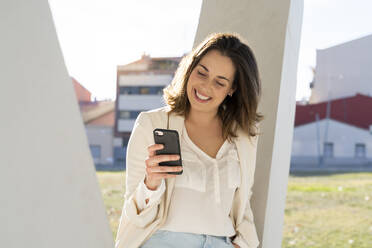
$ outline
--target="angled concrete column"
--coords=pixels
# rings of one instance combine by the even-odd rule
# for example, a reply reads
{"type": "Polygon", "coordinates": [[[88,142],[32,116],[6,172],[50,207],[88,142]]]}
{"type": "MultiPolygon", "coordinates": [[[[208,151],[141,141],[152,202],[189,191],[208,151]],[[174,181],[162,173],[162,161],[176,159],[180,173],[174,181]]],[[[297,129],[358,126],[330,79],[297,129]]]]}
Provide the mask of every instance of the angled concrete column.
{"type": "Polygon", "coordinates": [[[256,226],[260,241],[260,247],[269,248],[281,247],[286,192],[289,170],[295,107],[296,77],[303,9],[303,0],[283,0],[279,1],[265,0],[256,1],[252,0],[236,0],[232,1],[214,0],[205,0],[203,3],[194,46],[198,44],[211,32],[238,32],[248,41],[256,56],[263,84],[263,96],[258,110],[266,116],[261,126],[262,134],[258,142],[257,162],[252,200],[252,208],[254,213],[256,226]]]}
{"type": "Polygon", "coordinates": [[[114,246],[113,240],[96,176],[72,83],[65,66],[47,1],[0,0],[0,7],[0,134],[0,162],[1,166],[0,181],[0,247],[9,248],[105,248],[114,246]]]}

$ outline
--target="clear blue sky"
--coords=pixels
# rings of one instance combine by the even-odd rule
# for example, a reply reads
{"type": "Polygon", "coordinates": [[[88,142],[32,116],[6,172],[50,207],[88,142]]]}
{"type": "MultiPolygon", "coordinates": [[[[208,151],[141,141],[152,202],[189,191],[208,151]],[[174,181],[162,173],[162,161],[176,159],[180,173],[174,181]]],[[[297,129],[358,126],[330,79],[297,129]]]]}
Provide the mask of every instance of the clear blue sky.
{"type": "MultiPolygon", "coordinates": [[[[74,77],[99,99],[114,99],[116,95],[116,66],[129,63],[140,58],[144,52],[152,57],[171,56],[181,56],[192,49],[193,42],[197,27],[202,1],[198,0],[179,1],[169,0],[159,0],[155,1],[143,0],[130,1],[116,0],[99,1],[95,0],[49,0],[65,62],[70,75],[74,77]]],[[[298,68],[296,99],[308,98],[310,94],[308,85],[312,78],[311,66],[315,66],[316,50],[325,48],[368,35],[372,33],[372,0],[304,0],[304,12],[300,53],[298,68]]]]}

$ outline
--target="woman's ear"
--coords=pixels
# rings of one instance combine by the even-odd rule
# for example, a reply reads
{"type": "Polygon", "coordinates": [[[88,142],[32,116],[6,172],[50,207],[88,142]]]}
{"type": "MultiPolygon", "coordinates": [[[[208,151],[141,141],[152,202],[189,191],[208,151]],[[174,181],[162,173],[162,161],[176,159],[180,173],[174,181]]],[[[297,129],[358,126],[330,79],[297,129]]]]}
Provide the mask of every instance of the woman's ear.
{"type": "Polygon", "coordinates": [[[232,95],[235,91],[236,89],[235,88],[231,88],[228,94],[231,96],[232,96],[232,95]]]}

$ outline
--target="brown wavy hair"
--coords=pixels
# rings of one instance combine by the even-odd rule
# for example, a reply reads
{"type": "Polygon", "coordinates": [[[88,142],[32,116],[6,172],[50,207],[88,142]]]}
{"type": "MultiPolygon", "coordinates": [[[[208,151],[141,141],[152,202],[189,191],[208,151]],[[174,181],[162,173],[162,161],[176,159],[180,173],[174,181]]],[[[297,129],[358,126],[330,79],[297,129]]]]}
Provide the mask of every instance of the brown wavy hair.
{"type": "Polygon", "coordinates": [[[236,132],[238,127],[242,128],[245,133],[250,137],[256,137],[258,129],[257,124],[265,117],[256,111],[261,97],[261,82],[255,56],[245,40],[238,33],[213,33],[208,36],[197,46],[189,53],[182,58],[171,83],[167,87],[163,89],[163,98],[166,104],[170,107],[170,111],[187,117],[190,110],[190,103],[187,96],[186,86],[191,73],[204,55],[210,50],[215,49],[231,59],[236,69],[232,86],[235,91],[232,97],[227,96],[218,108],[218,115],[222,121],[222,128],[223,138],[231,141],[231,137],[237,137],[236,132]]]}

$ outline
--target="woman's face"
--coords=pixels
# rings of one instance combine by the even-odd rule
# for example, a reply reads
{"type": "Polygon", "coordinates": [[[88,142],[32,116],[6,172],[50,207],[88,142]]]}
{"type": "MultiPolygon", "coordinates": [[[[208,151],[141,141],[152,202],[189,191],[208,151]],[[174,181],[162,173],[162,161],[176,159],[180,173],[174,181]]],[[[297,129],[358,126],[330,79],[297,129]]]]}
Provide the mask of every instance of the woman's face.
{"type": "Polygon", "coordinates": [[[211,112],[216,113],[219,106],[228,94],[235,92],[232,89],[232,84],[234,79],[235,67],[231,59],[226,56],[222,56],[218,50],[211,50],[206,53],[195,67],[191,73],[187,85],[187,94],[191,107],[191,109],[203,112],[211,112]]]}

